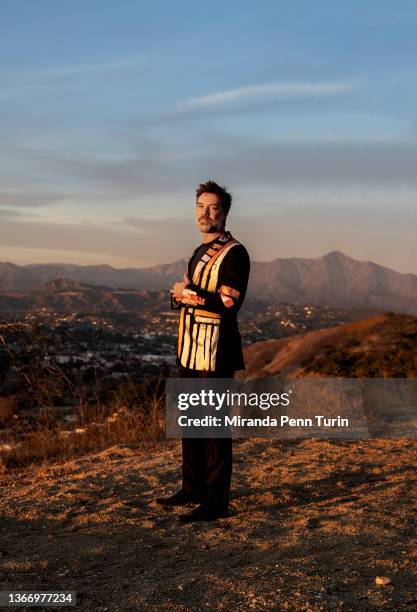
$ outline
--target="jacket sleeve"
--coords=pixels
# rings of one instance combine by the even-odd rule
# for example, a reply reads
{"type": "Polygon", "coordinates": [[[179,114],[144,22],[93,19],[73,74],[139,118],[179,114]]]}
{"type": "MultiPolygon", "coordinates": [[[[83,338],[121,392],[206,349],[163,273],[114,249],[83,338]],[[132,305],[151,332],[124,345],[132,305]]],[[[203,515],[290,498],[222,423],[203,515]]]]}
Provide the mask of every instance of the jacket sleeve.
{"type": "Polygon", "coordinates": [[[219,272],[218,283],[218,288],[216,292],[201,289],[192,283],[186,286],[194,291],[205,300],[202,308],[221,314],[232,311],[237,311],[242,304],[247,290],[250,268],[250,262],[249,255],[246,249],[243,245],[237,245],[228,252],[221,264],[219,272]]]}

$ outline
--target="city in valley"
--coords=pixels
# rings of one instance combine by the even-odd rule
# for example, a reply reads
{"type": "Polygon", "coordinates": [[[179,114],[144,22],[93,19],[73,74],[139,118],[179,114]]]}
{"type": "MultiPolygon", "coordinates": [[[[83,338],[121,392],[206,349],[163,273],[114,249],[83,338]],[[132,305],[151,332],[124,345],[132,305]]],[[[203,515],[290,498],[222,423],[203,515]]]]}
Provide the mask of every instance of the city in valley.
{"type": "MultiPolygon", "coordinates": [[[[18,322],[41,328],[54,341],[50,344],[48,358],[55,359],[65,370],[89,371],[93,369],[102,375],[116,379],[141,376],[160,372],[167,375],[171,367],[175,366],[178,318],[178,312],[173,310],[108,312],[76,312],[62,313],[46,307],[18,314],[2,313],[2,320],[18,322]]],[[[363,317],[361,312],[310,305],[277,304],[273,305],[248,300],[248,305],[241,310],[239,323],[244,346],[265,340],[282,338],[308,331],[339,325],[363,317]]]]}

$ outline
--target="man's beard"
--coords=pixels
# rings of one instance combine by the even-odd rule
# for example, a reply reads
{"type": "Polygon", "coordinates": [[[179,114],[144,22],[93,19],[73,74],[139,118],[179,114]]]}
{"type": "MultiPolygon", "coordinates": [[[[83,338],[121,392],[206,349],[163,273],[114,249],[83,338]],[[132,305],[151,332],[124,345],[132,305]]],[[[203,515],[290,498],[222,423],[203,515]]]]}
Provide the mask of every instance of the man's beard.
{"type": "Polygon", "coordinates": [[[221,231],[223,227],[223,223],[221,221],[215,222],[213,222],[208,219],[202,219],[198,221],[197,225],[200,232],[205,233],[215,233],[221,231]]]}

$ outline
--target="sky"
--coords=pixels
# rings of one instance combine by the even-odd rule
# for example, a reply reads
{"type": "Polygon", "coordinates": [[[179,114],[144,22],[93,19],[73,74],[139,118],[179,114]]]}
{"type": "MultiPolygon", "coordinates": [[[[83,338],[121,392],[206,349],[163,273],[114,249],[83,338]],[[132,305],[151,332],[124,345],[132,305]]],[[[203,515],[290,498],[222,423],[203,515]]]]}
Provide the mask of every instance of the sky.
{"type": "Polygon", "coordinates": [[[252,259],[265,262],[280,257],[319,257],[335,250],[403,272],[417,273],[417,65],[417,4],[414,0],[335,3],[327,0],[212,2],[208,3],[123,0],[55,1],[0,0],[0,260],[21,264],[52,262],[111,265],[117,268],[150,266],[187,257],[202,240],[194,225],[195,187],[209,178],[227,186],[234,196],[227,227],[248,249],[252,259]]]}

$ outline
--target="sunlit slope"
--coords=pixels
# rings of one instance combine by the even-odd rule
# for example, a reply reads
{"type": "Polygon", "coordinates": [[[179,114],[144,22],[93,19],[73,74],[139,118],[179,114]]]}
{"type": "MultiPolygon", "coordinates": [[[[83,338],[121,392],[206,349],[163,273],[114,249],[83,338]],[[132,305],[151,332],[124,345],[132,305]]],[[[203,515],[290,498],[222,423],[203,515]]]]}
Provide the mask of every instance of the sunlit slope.
{"type": "Polygon", "coordinates": [[[386,314],[361,321],[302,334],[279,340],[273,340],[255,343],[245,348],[246,370],[238,374],[239,377],[254,376],[268,376],[284,373],[294,377],[313,376],[378,377],[417,377],[417,317],[404,315],[386,314]]]}

